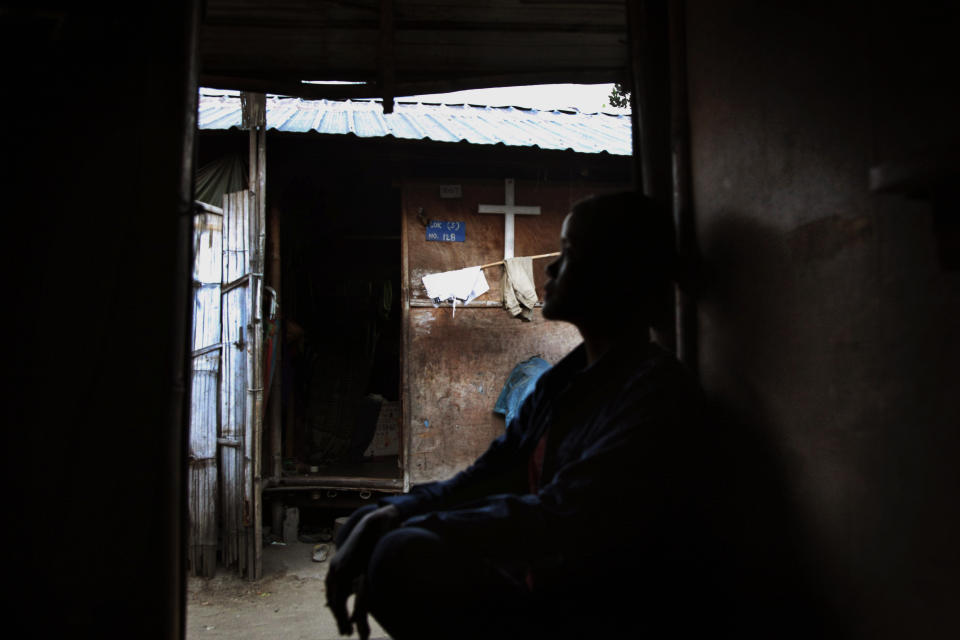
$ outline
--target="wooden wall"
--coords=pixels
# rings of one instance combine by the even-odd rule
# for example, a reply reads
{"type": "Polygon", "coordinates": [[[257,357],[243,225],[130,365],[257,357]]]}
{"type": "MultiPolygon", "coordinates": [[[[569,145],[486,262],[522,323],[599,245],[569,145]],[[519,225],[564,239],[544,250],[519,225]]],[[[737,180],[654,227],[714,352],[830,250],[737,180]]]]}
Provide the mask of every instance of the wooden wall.
{"type": "MultiPolygon", "coordinates": [[[[484,270],[491,290],[465,307],[458,305],[455,316],[449,305],[435,308],[426,295],[421,279],[423,275],[494,262],[503,258],[504,216],[477,213],[479,204],[504,204],[503,180],[449,180],[408,182],[402,184],[404,263],[404,413],[407,480],[413,484],[445,478],[469,465],[504,430],[504,420],[492,410],[505,380],[516,364],[537,354],[554,364],[581,341],[573,325],[543,320],[538,307],[530,323],[510,316],[501,306],[502,266],[484,270]],[[461,221],[467,225],[465,242],[428,242],[420,211],[427,220],[461,221]],[[463,197],[452,199],[440,198],[440,184],[460,184],[463,197]]],[[[559,235],[563,219],[577,200],[592,194],[611,190],[610,186],[597,187],[516,180],[516,205],[541,206],[540,216],[516,216],[515,256],[538,255],[559,250],[559,235]]],[[[534,260],[535,281],[541,301],[546,278],[544,271],[551,259],[534,260]]]]}

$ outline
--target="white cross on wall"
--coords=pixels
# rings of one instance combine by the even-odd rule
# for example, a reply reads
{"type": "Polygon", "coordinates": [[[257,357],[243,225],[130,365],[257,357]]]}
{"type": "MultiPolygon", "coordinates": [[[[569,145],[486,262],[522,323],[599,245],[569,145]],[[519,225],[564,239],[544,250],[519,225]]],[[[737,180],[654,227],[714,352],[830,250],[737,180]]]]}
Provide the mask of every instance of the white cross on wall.
{"type": "Polygon", "coordinates": [[[539,206],[516,206],[515,201],[515,195],[514,191],[515,183],[514,179],[505,179],[505,205],[479,205],[478,214],[501,214],[505,216],[504,259],[514,258],[514,215],[539,215],[541,211],[539,206]]]}

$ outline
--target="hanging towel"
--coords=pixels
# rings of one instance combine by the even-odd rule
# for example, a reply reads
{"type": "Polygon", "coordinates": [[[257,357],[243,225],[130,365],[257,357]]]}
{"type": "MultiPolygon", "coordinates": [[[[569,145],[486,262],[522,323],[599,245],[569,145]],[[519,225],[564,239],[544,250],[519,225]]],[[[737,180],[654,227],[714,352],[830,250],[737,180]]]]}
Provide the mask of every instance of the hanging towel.
{"type": "Polygon", "coordinates": [[[517,257],[504,259],[503,283],[502,287],[504,308],[514,317],[519,317],[525,321],[531,321],[532,310],[538,301],[534,283],[532,261],[531,257],[517,257]]]}
{"type": "Polygon", "coordinates": [[[453,271],[424,275],[422,280],[428,296],[437,304],[444,301],[452,301],[454,308],[454,315],[456,303],[459,299],[465,305],[490,289],[480,266],[475,266],[453,271]]]}

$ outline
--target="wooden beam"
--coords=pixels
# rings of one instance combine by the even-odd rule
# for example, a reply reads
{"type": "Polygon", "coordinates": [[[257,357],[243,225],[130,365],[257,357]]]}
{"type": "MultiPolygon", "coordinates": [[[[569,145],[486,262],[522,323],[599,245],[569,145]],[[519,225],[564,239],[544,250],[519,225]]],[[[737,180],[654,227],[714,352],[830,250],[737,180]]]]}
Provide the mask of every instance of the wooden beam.
{"type": "Polygon", "coordinates": [[[395,70],[394,23],[394,13],[393,0],[380,0],[380,28],[378,46],[378,83],[381,89],[383,113],[388,114],[393,112],[396,75],[395,70]]]}
{"type": "Polygon", "coordinates": [[[671,188],[669,138],[670,125],[669,116],[670,100],[669,77],[668,24],[667,0],[628,0],[628,19],[631,60],[631,96],[634,119],[634,157],[639,159],[639,186],[644,194],[665,206],[669,206],[671,188]]]}
{"type": "MultiPolygon", "coordinates": [[[[401,79],[396,82],[393,95],[397,97],[453,92],[463,90],[537,84],[562,83],[592,83],[623,82],[627,77],[625,70],[620,68],[604,69],[567,69],[542,73],[480,74],[471,75],[467,74],[429,79],[401,79]]],[[[261,92],[267,94],[297,97],[305,99],[328,99],[332,100],[380,98],[383,94],[383,88],[375,81],[358,84],[321,84],[307,83],[287,78],[272,78],[237,76],[205,75],[200,78],[200,86],[217,89],[261,92]]]]}
{"type": "MultiPolygon", "coordinates": [[[[670,111],[670,99],[669,0],[628,0],[629,45],[631,57],[631,100],[633,116],[633,141],[636,173],[635,187],[665,210],[672,209],[672,191],[670,137],[671,128],[670,111]]],[[[676,352],[676,329],[674,324],[654,328],[655,338],[666,348],[676,352]]]]}

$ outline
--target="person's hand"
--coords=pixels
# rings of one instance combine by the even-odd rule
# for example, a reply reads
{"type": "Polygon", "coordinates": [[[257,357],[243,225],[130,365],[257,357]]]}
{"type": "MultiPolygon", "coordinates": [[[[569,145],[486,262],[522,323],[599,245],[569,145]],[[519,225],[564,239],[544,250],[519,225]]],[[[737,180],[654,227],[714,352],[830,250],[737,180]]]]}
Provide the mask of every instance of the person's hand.
{"type": "Polygon", "coordinates": [[[399,513],[395,506],[390,505],[374,510],[360,520],[331,560],[326,578],[327,605],[331,610],[337,622],[339,631],[343,635],[350,635],[355,621],[361,634],[370,632],[366,622],[365,607],[362,602],[362,590],[360,584],[373,550],[381,537],[398,526],[400,521],[399,513]],[[347,610],[347,598],[356,591],[359,599],[355,604],[355,616],[350,616],[347,610]]]}

